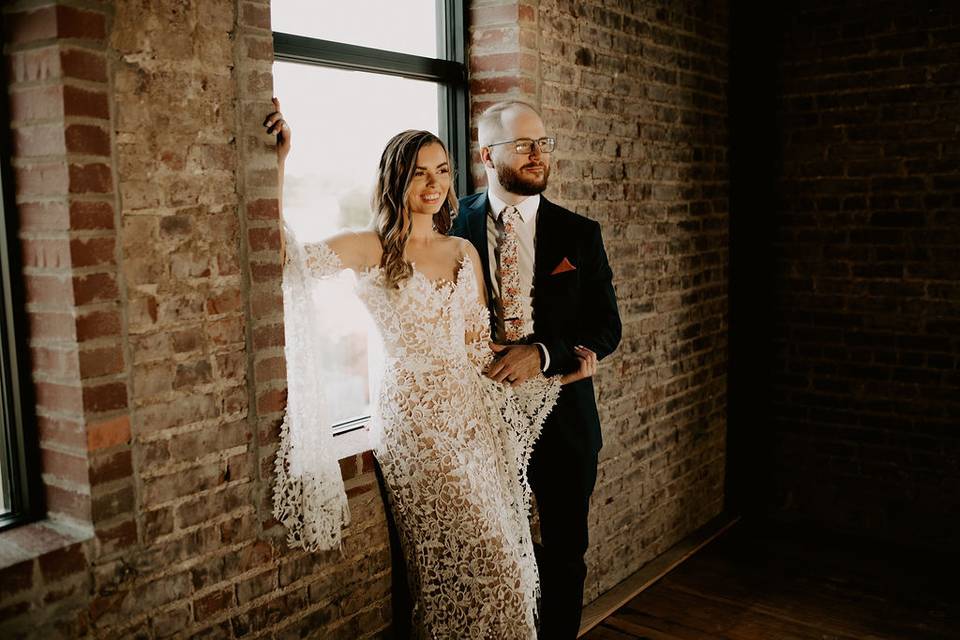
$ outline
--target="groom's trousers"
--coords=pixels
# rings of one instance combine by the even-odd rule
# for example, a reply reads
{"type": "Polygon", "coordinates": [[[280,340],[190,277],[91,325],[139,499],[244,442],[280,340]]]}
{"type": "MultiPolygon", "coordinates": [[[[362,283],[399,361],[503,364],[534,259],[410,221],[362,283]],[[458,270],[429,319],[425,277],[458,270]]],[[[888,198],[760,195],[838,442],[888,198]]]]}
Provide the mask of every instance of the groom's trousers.
{"type": "Polygon", "coordinates": [[[539,640],[575,640],[580,625],[586,567],[583,557],[588,547],[588,523],[589,501],[596,481],[597,469],[597,456],[588,447],[578,446],[567,439],[549,437],[550,419],[534,449],[528,470],[528,477],[535,495],[540,519],[541,543],[534,546],[540,575],[541,592],[539,640]]]}

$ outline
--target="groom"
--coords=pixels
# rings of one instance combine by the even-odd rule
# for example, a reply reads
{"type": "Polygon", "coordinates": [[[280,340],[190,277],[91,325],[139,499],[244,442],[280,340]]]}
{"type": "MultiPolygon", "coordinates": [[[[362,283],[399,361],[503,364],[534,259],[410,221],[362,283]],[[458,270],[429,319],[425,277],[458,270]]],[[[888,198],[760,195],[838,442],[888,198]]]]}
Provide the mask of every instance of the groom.
{"type": "MultiPolygon", "coordinates": [[[[548,201],[540,194],[546,189],[555,140],[548,136],[539,113],[527,103],[513,101],[494,104],[478,120],[480,156],[487,175],[488,191],[462,198],[451,234],[471,240],[482,260],[493,320],[494,349],[499,355],[487,375],[500,382],[517,385],[542,370],[549,376],[575,370],[579,364],[574,349],[579,344],[594,351],[600,359],[611,353],[619,343],[622,328],[599,224],[548,201]]],[[[540,640],[564,640],[576,638],[580,622],[586,566],[583,559],[588,545],[588,509],[597,474],[597,455],[603,443],[591,377],[562,387],[558,403],[547,420],[533,452],[527,473],[539,508],[541,541],[535,548],[542,585],[540,640]]]]}

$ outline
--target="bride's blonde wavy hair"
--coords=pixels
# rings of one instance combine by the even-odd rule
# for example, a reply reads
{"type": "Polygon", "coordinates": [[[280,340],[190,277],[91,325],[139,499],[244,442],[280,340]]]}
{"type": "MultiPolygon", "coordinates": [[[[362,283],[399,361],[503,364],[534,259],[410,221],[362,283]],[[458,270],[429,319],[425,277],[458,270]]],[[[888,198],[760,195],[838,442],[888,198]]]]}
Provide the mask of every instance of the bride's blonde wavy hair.
{"type": "MultiPolygon", "coordinates": [[[[388,286],[395,288],[404,280],[412,275],[412,266],[404,257],[404,251],[412,230],[412,220],[408,205],[408,190],[414,175],[418,153],[423,146],[436,143],[440,145],[446,154],[452,177],[453,167],[446,146],[438,137],[428,131],[408,130],[395,135],[387,144],[382,154],[377,173],[376,184],[372,194],[373,225],[379,237],[383,250],[380,265],[388,286]]],[[[447,234],[457,210],[457,198],[452,180],[445,200],[440,209],[433,217],[433,226],[438,233],[447,234]]]]}

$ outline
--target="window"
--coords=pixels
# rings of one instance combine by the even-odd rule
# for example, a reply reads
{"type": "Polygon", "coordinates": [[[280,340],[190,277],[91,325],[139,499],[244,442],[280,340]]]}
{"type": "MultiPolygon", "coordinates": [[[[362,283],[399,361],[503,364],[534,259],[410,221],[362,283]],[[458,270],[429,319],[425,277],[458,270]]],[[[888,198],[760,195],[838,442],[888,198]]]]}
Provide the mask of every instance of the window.
{"type": "MultiPolygon", "coordinates": [[[[2,416],[0,430],[0,526],[2,530],[38,519],[43,513],[42,494],[31,378],[27,356],[25,305],[22,292],[16,210],[10,162],[8,116],[5,97],[0,103],[0,171],[0,267],[0,412],[2,416]]],[[[0,86],[6,87],[6,78],[0,69],[0,86]]]]}
{"type": "MultiPolygon", "coordinates": [[[[460,193],[467,193],[467,104],[463,6],[458,0],[355,0],[350,3],[318,3],[313,0],[274,0],[271,4],[275,56],[274,91],[294,132],[294,146],[285,166],[284,217],[302,241],[321,239],[341,229],[367,227],[370,222],[370,195],[380,155],[388,139],[404,129],[425,129],[437,133],[446,143],[457,170],[455,184],[460,193]]],[[[337,399],[330,416],[338,433],[364,426],[369,419],[381,367],[380,341],[362,304],[346,291],[344,282],[325,287],[321,309],[336,308],[336,313],[325,314],[323,331],[331,337],[324,359],[331,369],[329,397],[337,399]]]]}

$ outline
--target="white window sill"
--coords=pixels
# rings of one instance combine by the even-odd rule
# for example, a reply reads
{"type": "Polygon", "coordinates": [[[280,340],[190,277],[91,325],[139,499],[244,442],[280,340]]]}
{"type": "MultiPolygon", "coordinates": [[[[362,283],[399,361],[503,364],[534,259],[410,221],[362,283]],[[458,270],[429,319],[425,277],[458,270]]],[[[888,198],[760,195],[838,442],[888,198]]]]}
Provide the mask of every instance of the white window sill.
{"type": "Polygon", "coordinates": [[[363,453],[372,449],[371,436],[370,429],[366,426],[341,434],[335,435],[333,439],[333,444],[336,457],[339,460],[363,453]]]}

